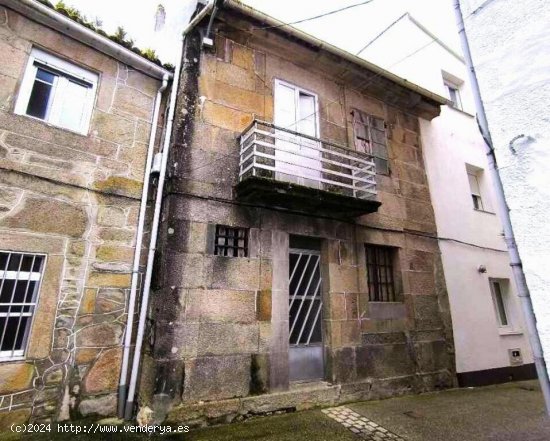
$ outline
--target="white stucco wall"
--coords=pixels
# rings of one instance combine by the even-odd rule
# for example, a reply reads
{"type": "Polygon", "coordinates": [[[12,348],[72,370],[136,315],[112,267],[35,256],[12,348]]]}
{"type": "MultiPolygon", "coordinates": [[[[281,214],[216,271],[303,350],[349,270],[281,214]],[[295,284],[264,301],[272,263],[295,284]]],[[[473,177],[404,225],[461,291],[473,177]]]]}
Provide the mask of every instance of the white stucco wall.
{"type": "Polygon", "coordinates": [[[494,0],[486,3],[481,0],[463,0],[462,6],[467,32],[485,106],[496,154],[520,254],[534,306],[547,367],[550,366],[550,25],[550,3],[546,0],[494,0]],[[509,147],[511,140],[522,134],[529,138],[518,139],[513,145],[515,153],[509,147]]]}
{"type": "Polygon", "coordinates": [[[440,116],[431,121],[420,120],[424,157],[439,236],[444,270],[451,308],[456,354],[457,372],[468,372],[510,366],[508,349],[521,349],[524,363],[533,362],[519,301],[513,282],[500,222],[494,211],[494,197],[491,182],[487,172],[482,172],[480,182],[484,211],[474,210],[466,168],[466,163],[486,171],[488,167],[484,147],[474,116],[475,112],[465,66],[461,59],[436,42],[409,19],[405,17],[368,48],[364,57],[385,67],[415,83],[444,96],[447,92],[442,76],[452,77],[459,83],[464,112],[444,105],[440,116]],[[510,280],[506,295],[509,318],[513,324],[509,329],[499,328],[490,285],[490,278],[510,280]],[[483,264],[488,270],[484,274],[477,270],[483,264]]]}

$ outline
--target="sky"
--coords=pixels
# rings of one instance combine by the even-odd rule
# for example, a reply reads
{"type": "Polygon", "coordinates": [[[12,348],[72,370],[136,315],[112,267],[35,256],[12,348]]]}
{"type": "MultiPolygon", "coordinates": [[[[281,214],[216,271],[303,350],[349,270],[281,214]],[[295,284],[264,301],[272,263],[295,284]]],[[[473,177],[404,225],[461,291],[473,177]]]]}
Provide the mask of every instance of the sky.
{"type": "MultiPolygon", "coordinates": [[[[352,53],[359,51],[364,45],[405,12],[409,12],[426,27],[451,47],[459,51],[459,43],[454,17],[451,0],[373,0],[369,3],[325,17],[295,25],[298,28],[317,37],[352,53]]],[[[76,7],[89,19],[99,18],[103,23],[104,30],[113,34],[117,26],[123,26],[138,47],[155,49],[161,61],[174,64],[178,49],[179,35],[195,6],[197,0],[65,0],[66,4],[76,7]],[[154,32],[155,16],[160,2],[166,10],[166,21],[162,32],[154,32]]],[[[245,3],[265,13],[285,22],[295,21],[363,2],[364,0],[244,0],[245,3]]]]}

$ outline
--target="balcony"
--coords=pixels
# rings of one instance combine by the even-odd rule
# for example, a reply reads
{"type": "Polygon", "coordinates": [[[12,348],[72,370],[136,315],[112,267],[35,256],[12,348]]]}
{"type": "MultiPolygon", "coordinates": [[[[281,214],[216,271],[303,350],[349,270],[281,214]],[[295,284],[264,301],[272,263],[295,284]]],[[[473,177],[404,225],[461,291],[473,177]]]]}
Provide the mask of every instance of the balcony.
{"type": "Polygon", "coordinates": [[[263,121],[256,120],[240,135],[240,161],[239,182],[236,187],[237,199],[244,201],[271,207],[281,207],[289,210],[334,216],[353,217],[377,211],[380,204],[376,199],[376,174],[374,161],[371,156],[321,139],[292,131],[263,121]]]}

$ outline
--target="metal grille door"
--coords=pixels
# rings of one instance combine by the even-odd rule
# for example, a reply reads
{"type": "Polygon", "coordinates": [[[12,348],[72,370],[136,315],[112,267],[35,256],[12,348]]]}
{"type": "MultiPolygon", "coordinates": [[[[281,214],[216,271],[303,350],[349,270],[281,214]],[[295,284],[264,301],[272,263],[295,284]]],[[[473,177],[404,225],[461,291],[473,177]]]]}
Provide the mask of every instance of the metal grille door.
{"type": "Polygon", "coordinates": [[[322,335],[322,310],[320,260],[319,252],[308,250],[291,250],[289,257],[289,335],[290,350],[289,357],[290,380],[303,380],[322,379],[324,374],[322,335]]]}

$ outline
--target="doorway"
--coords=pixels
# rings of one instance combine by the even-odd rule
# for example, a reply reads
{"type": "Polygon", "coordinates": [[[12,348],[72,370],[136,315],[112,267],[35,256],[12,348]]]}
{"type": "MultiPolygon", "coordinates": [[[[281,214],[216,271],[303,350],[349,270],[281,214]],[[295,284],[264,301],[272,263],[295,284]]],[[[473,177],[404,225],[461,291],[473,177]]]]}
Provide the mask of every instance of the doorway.
{"type": "Polygon", "coordinates": [[[321,286],[322,282],[320,264],[320,251],[302,248],[290,248],[289,253],[289,381],[310,381],[324,379],[324,354],[322,324],[322,305],[321,286]]]}

